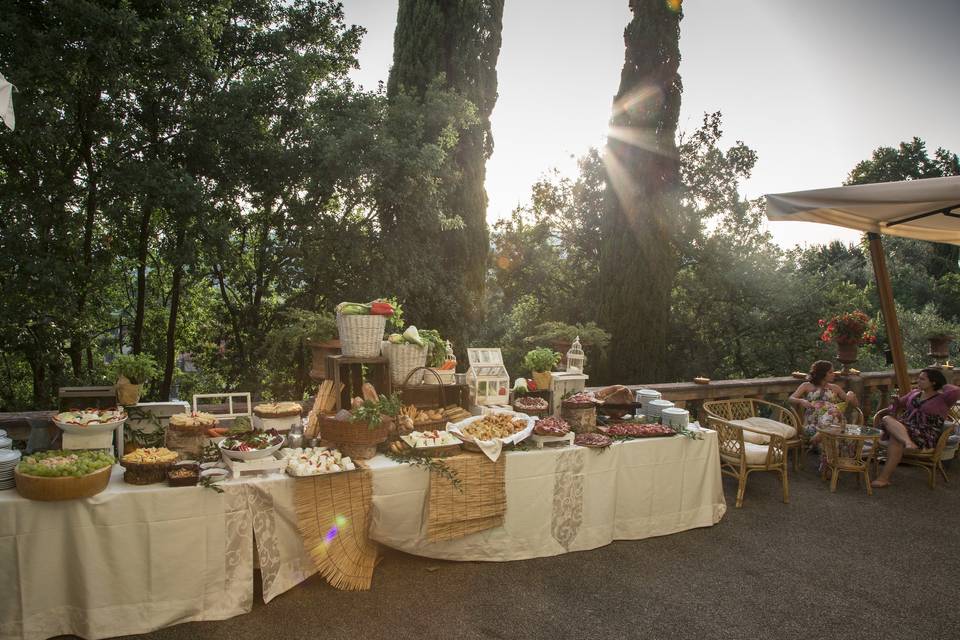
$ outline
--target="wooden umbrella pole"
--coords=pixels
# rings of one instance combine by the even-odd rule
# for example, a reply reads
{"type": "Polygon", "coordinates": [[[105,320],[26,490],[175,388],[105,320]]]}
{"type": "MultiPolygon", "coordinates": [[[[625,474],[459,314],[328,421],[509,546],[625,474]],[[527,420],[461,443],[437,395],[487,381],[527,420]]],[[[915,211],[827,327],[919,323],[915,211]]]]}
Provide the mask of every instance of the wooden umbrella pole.
{"type": "Polygon", "coordinates": [[[868,232],[870,252],[882,310],[894,363],[894,367],[898,388],[901,395],[907,393],[911,387],[894,300],[880,235],[873,232],[868,232]]]}

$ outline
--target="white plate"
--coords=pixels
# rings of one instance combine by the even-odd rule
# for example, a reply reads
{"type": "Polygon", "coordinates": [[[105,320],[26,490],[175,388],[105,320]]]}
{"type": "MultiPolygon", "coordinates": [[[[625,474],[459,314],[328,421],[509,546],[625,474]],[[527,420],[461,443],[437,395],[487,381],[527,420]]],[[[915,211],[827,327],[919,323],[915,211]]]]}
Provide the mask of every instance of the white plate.
{"type": "Polygon", "coordinates": [[[122,420],[106,423],[90,425],[83,425],[64,423],[54,420],[54,423],[64,432],[80,434],[113,432],[126,421],[126,417],[122,420]]]}
{"type": "Polygon", "coordinates": [[[16,450],[0,450],[0,466],[7,464],[16,464],[16,462],[20,460],[21,456],[20,452],[16,450]]]}
{"type": "Polygon", "coordinates": [[[254,460],[269,457],[283,446],[283,440],[279,443],[261,450],[245,451],[232,451],[223,447],[222,442],[218,444],[223,455],[229,458],[239,460],[254,460]]]}
{"type": "Polygon", "coordinates": [[[8,449],[12,449],[12,443],[13,443],[12,439],[5,437],[0,437],[0,450],[8,449]]]}
{"type": "Polygon", "coordinates": [[[208,469],[201,471],[200,478],[210,478],[210,482],[219,482],[225,480],[229,476],[229,472],[224,469],[208,469]]]}

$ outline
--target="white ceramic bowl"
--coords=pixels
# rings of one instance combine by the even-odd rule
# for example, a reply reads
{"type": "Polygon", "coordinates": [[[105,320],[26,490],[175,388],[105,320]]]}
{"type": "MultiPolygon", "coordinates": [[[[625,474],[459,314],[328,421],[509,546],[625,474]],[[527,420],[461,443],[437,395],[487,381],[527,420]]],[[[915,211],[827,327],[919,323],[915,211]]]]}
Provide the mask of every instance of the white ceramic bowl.
{"type": "Polygon", "coordinates": [[[127,420],[125,419],[108,423],[88,425],[84,425],[64,423],[54,420],[54,422],[62,431],[70,433],[84,434],[110,432],[114,431],[127,420]]]}
{"type": "Polygon", "coordinates": [[[277,444],[264,449],[248,451],[233,451],[223,447],[223,440],[218,445],[220,448],[222,455],[235,460],[254,460],[269,457],[283,446],[283,440],[277,444]]]}
{"type": "Polygon", "coordinates": [[[214,483],[222,481],[228,477],[229,473],[226,469],[208,469],[201,471],[200,478],[209,478],[209,481],[214,483]]]}

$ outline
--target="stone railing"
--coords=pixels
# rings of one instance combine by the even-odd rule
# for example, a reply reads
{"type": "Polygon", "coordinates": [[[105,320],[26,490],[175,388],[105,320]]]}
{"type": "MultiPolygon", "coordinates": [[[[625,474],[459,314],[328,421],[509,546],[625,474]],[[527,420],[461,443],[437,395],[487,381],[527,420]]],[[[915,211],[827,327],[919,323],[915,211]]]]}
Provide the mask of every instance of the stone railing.
{"type": "MultiPolygon", "coordinates": [[[[759,398],[789,407],[787,400],[803,380],[791,377],[718,380],[703,385],[691,382],[642,385],[630,385],[630,389],[647,388],[659,391],[664,399],[674,402],[676,406],[689,409],[692,419],[704,420],[702,413],[702,403],[706,400],[745,398],[759,398]]],[[[854,391],[858,398],[864,415],[868,421],[875,412],[887,406],[895,390],[895,375],[893,371],[865,372],[858,375],[837,377],[836,383],[845,389],[854,391]]],[[[960,368],[943,369],[949,383],[960,384],[960,368]]],[[[914,380],[920,369],[910,371],[910,377],[914,380]]]]}

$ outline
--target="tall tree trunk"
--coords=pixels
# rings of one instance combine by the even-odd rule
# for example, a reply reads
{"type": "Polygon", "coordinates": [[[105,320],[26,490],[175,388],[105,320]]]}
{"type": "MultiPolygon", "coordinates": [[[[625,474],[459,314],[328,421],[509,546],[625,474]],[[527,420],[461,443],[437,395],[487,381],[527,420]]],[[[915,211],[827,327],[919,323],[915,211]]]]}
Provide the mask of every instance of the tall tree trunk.
{"type": "Polygon", "coordinates": [[[143,345],[143,331],[145,312],[146,284],[146,270],[149,245],[150,223],[152,212],[152,203],[148,201],[144,203],[141,215],[138,236],[137,261],[137,287],[135,317],[132,332],[132,348],[134,354],[141,354],[143,345]]]}
{"type": "Polygon", "coordinates": [[[394,61],[388,82],[388,94],[392,99],[403,90],[422,98],[430,84],[443,73],[447,87],[466,97],[476,106],[480,122],[462,135],[450,162],[460,176],[455,184],[443,185],[447,195],[445,216],[462,218],[465,227],[461,230],[441,231],[436,220],[424,220],[421,212],[406,210],[401,203],[380,203],[391,220],[383,220],[386,272],[390,279],[403,281],[401,276],[416,271],[428,280],[409,292],[398,292],[418,313],[417,321],[436,328],[453,339],[458,348],[465,347],[465,329],[477,324],[484,286],[489,244],[486,220],[485,163],[494,150],[489,119],[497,98],[497,63],[501,43],[503,0],[400,0],[394,42],[394,61]],[[427,245],[439,246],[439,255],[429,255],[419,249],[427,245]]]}
{"type": "Polygon", "coordinates": [[[184,268],[184,261],[182,255],[185,236],[185,225],[180,225],[177,230],[175,266],[172,281],[169,316],[167,328],[165,351],[164,375],[159,394],[162,401],[169,400],[175,363],[175,338],[181,291],[181,285],[184,268]]]}
{"type": "Polygon", "coordinates": [[[633,16],[624,33],[626,53],[606,151],[607,179],[605,213],[602,223],[600,323],[611,333],[615,353],[607,365],[607,380],[625,383],[658,383],[668,370],[666,349],[669,335],[671,293],[678,266],[674,240],[679,208],[679,160],[676,144],[676,130],[682,89],[678,68],[680,62],[679,39],[680,11],[673,11],[664,0],[630,0],[633,16]],[[642,304],[638,294],[643,291],[642,304]]]}

